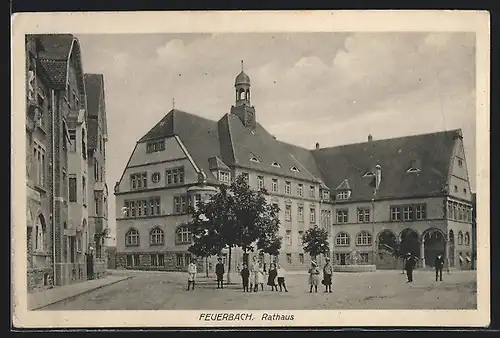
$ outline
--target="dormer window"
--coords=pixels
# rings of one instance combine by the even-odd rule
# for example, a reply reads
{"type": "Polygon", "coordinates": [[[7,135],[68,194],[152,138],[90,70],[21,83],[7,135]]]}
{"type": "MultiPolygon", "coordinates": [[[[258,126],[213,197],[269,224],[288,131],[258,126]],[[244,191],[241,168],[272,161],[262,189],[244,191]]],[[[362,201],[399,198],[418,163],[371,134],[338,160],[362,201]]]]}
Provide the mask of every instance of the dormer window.
{"type": "Polygon", "coordinates": [[[277,162],[276,161],[272,163],[271,166],[279,168],[282,166],[277,162]]]}
{"type": "Polygon", "coordinates": [[[344,191],[341,191],[337,192],[336,199],[339,200],[346,200],[348,199],[350,195],[350,191],[346,191],[348,190],[344,191]]]}
{"type": "Polygon", "coordinates": [[[165,141],[164,139],[162,140],[148,142],[146,146],[146,152],[148,153],[159,152],[165,150],[165,141]]]}
{"type": "Polygon", "coordinates": [[[257,157],[253,156],[250,158],[250,161],[258,163],[260,163],[260,161],[257,157]]]}
{"type": "Polygon", "coordinates": [[[420,171],[420,161],[418,160],[412,160],[408,169],[407,168],[407,173],[416,173],[420,171]]]}
{"type": "Polygon", "coordinates": [[[420,172],[420,169],[414,168],[409,168],[407,171],[407,173],[415,173],[420,172]]]}
{"type": "Polygon", "coordinates": [[[295,166],[294,166],[290,168],[291,171],[296,172],[300,172],[300,170],[295,166]]]}
{"type": "Polygon", "coordinates": [[[362,176],[365,177],[372,177],[376,175],[372,172],[367,172],[362,176]]]}

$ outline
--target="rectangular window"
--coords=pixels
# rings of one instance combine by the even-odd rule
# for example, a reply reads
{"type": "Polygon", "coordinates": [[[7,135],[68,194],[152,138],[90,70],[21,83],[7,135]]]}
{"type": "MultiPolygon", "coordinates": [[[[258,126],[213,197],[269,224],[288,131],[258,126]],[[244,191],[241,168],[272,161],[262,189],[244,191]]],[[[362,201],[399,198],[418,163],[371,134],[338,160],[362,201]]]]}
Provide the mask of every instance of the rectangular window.
{"type": "Polygon", "coordinates": [[[459,168],[460,167],[464,166],[463,165],[463,160],[459,158],[457,160],[459,168]]]}
{"type": "Polygon", "coordinates": [[[301,243],[302,243],[302,239],[304,234],[304,231],[303,230],[299,230],[298,233],[298,242],[301,243]]]}
{"type": "Polygon", "coordinates": [[[413,210],[412,206],[404,206],[403,209],[403,220],[405,221],[409,221],[413,219],[413,210]]]}
{"type": "Polygon", "coordinates": [[[314,208],[310,208],[310,223],[312,223],[312,224],[316,222],[316,209],[314,208]]]}
{"type": "Polygon", "coordinates": [[[278,180],[276,179],[272,179],[272,191],[274,192],[278,192],[278,180]]]}
{"type": "Polygon", "coordinates": [[[219,171],[219,180],[224,183],[230,183],[230,173],[225,171],[219,171]]]}
{"type": "MultiPolygon", "coordinates": [[[[131,183],[131,189],[138,189],[147,188],[147,181],[148,183],[147,176],[147,172],[143,172],[141,173],[134,173],[130,175],[131,183]]],[[[96,163],[96,167],[95,171],[98,176],[98,167],[96,163]]]]}
{"type": "Polygon", "coordinates": [[[416,208],[416,219],[418,220],[422,220],[426,218],[426,205],[417,205],[416,208]]]}
{"type": "Polygon", "coordinates": [[[258,176],[258,188],[259,190],[264,188],[264,177],[262,176],[258,176]]]}
{"type": "Polygon", "coordinates": [[[285,221],[290,221],[292,220],[291,213],[291,205],[285,205],[285,221]]]}
{"type": "Polygon", "coordinates": [[[140,259],[139,254],[134,254],[132,255],[127,255],[127,267],[135,267],[140,265],[140,259]]]}
{"type": "Polygon", "coordinates": [[[125,201],[124,203],[124,207],[123,212],[125,216],[126,217],[130,217],[130,203],[129,201],[125,201]]]}
{"type": "Polygon", "coordinates": [[[82,177],[82,197],[83,203],[85,206],[86,202],[87,191],[86,178],[84,177],[82,177]]]}
{"type": "Polygon", "coordinates": [[[368,208],[359,208],[358,211],[358,222],[363,223],[370,222],[370,209],[368,208]]]}
{"type": "Polygon", "coordinates": [[[39,108],[38,111],[38,120],[40,124],[40,126],[44,127],[45,125],[45,99],[43,94],[39,93],[38,92],[37,99],[39,108]]]}
{"type": "Polygon", "coordinates": [[[304,262],[304,255],[303,253],[299,253],[298,255],[299,261],[302,265],[304,262]]]}
{"type": "Polygon", "coordinates": [[[400,221],[401,219],[401,211],[400,207],[391,207],[390,210],[390,217],[391,221],[400,221]]]}
{"type": "Polygon", "coordinates": [[[247,173],[243,173],[240,175],[242,175],[247,184],[249,184],[249,174],[247,173]]]}
{"type": "Polygon", "coordinates": [[[323,228],[331,229],[329,227],[331,223],[331,211],[329,210],[322,210],[321,213],[321,224],[323,228]]]}
{"type": "Polygon", "coordinates": [[[324,190],[322,192],[322,199],[325,200],[329,200],[330,196],[329,191],[325,190],[324,190]]]}
{"type": "Polygon", "coordinates": [[[198,207],[201,201],[201,194],[195,194],[194,197],[194,203],[195,201],[194,206],[195,208],[199,208],[198,207]]]}
{"type": "Polygon", "coordinates": [[[130,211],[131,217],[136,217],[135,201],[130,201],[130,211]]]}
{"type": "Polygon", "coordinates": [[[77,202],[77,178],[75,177],[70,177],[69,180],[69,201],[72,202],[77,202]]]}
{"type": "Polygon", "coordinates": [[[182,254],[176,254],[176,265],[179,267],[183,267],[184,265],[184,255],[182,254]]]}
{"type": "Polygon", "coordinates": [[[448,219],[452,219],[453,217],[453,210],[452,203],[449,201],[447,201],[447,217],[448,219]]]}
{"type": "Polygon", "coordinates": [[[286,230],[285,241],[286,239],[286,244],[288,245],[292,245],[292,237],[291,230],[286,230]]]}
{"type": "Polygon", "coordinates": [[[175,196],[174,199],[174,210],[176,214],[185,213],[186,211],[186,196],[175,196]]]}
{"type": "Polygon", "coordinates": [[[360,253],[360,263],[365,264],[369,263],[369,257],[368,253],[360,253]]]}
{"type": "Polygon", "coordinates": [[[297,187],[297,195],[301,197],[303,196],[303,184],[298,184],[297,187]]]}
{"type": "Polygon", "coordinates": [[[288,264],[292,264],[292,255],[289,253],[286,254],[287,262],[288,264]]]}
{"type": "Polygon", "coordinates": [[[302,206],[298,206],[298,222],[299,222],[303,223],[304,221],[304,207],[302,206]]]}
{"type": "Polygon", "coordinates": [[[347,223],[348,221],[348,210],[346,209],[340,209],[336,211],[336,215],[337,223],[347,223]]]}
{"type": "Polygon", "coordinates": [[[151,257],[151,266],[156,267],[163,267],[164,265],[164,254],[152,254],[151,257]]]}
{"type": "Polygon", "coordinates": [[[184,182],[184,167],[180,167],[176,168],[166,169],[166,184],[169,185],[183,184],[184,182]]]}
{"type": "Polygon", "coordinates": [[[286,194],[290,195],[291,193],[291,182],[286,181],[285,184],[285,194],[286,194]]]}
{"type": "Polygon", "coordinates": [[[69,137],[70,141],[70,144],[69,151],[74,152],[76,152],[76,142],[77,144],[76,137],[76,130],[72,129],[73,130],[68,130],[69,137]]]}
{"type": "Polygon", "coordinates": [[[314,198],[315,196],[315,188],[314,186],[310,186],[309,194],[309,198],[310,197],[314,198]]]}
{"type": "Polygon", "coordinates": [[[100,201],[99,199],[95,199],[95,212],[97,216],[100,216],[100,201]]]}
{"type": "Polygon", "coordinates": [[[99,181],[99,169],[98,164],[96,159],[94,159],[93,163],[94,177],[94,181],[97,182],[99,181]]]}
{"type": "Polygon", "coordinates": [[[34,151],[33,153],[35,166],[35,183],[42,188],[45,187],[45,149],[40,145],[35,142],[34,143],[34,151]]]}
{"type": "Polygon", "coordinates": [[[337,199],[340,200],[344,200],[348,199],[349,195],[348,191],[341,191],[337,193],[337,199]]]}
{"type": "Polygon", "coordinates": [[[146,146],[146,152],[148,153],[157,152],[165,150],[165,140],[158,140],[160,141],[156,141],[148,142],[146,146]]]}

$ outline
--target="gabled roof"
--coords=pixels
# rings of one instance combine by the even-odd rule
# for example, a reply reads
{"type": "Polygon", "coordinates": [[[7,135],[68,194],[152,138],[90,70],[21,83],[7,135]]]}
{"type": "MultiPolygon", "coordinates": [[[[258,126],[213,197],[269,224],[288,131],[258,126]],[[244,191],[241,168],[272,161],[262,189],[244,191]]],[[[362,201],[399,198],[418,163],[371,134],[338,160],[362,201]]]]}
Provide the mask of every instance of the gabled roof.
{"type": "Polygon", "coordinates": [[[447,182],[450,163],[458,130],[448,131],[366,142],[329,148],[317,149],[312,152],[322,177],[329,187],[338,187],[342,179],[347,179],[352,192],[349,200],[369,200],[373,197],[374,177],[362,177],[368,171],[374,171],[377,164],[381,164],[381,182],[376,197],[383,198],[389,198],[408,197],[442,193],[447,182]],[[421,166],[419,173],[407,173],[408,164],[417,159],[421,166]]]}
{"type": "Polygon", "coordinates": [[[101,95],[104,89],[104,80],[102,74],[93,74],[86,73],[84,76],[86,90],[87,96],[87,108],[89,116],[98,116],[99,112],[99,106],[102,95],[101,95]]]}
{"type": "Polygon", "coordinates": [[[66,84],[67,63],[66,61],[58,60],[44,59],[40,59],[40,63],[50,79],[56,88],[64,89],[66,84]]]}
{"type": "Polygon", "coordinates": [[[217,156],[221,157],[218,127],[217,122],[175,109],[166,115],[149,131],[137,142],[144,142],[155,139],[178,136],[193,159],[196,165],[206,173],[208,182],[218,182],[215,176],[211,173],[208,158],[217,156]]]}
{"type": "Polygon", "coordinates": [[[336,187],[335,190],[339,191],[340,190],[351,190],[349,183],[347,179],[345,179],[339,184],[340,185],[336,187]]]}

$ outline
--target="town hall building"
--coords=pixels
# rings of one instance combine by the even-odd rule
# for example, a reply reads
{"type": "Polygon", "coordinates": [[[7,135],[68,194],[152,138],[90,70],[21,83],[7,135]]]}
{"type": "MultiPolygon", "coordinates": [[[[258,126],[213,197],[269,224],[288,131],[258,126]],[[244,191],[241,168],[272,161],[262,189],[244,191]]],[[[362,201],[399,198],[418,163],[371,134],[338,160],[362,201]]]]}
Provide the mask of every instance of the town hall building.
{"type": "MultiPolygon", "coordinates": [[[[251,85],[249,76],[242,70],[234,83],[235,101],[229,112],[215,122],[174,108],[148,132],[138,140],[120,179],[115,185],[117,233],[117,267],[137,269],[185,270],[191,258],[188,248],[193,238],[185,225],[189,222],[188,205],[216,194],[221,184],[228,184],[237,176],[244,175],[253,189],[266,188],[269,193],[268,202],[280,207],[280,235],[284,240],[278,260],[288,270],[307,269],[311,259],[303,250],[301,237],[308,228],[318,226],[329,231],[329,255],[337,265],[348,264],[350,255],[356,250],[361,264],[374,264],[380,269],[400,268],[401,261],[393,257],[397,250],[409,251],[420,258],[420,267],[432,266],[438,252],[447,255],[449,267],[470,268],[472,201],[461,130],[454,130],[375,141],[370,134],[365,142],[335,147],[307,149],[277,140],[257,120],[257,110],[251,103],[251,85]]],[[[243,261],[243,254],[233,249],[232,272],[243,261]]]]}

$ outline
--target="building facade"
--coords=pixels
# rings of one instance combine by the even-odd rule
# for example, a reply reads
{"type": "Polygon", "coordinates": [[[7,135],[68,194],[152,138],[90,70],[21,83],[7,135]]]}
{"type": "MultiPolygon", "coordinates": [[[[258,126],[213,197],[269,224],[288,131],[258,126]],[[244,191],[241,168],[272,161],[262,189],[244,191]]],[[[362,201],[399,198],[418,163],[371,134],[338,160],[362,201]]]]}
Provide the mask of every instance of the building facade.
{"type": "Polygon", "coordinates": [[[27,96],[26,121],[27,167],[27,206],[28,291],[36,288],[63,285],[86,279],[85,254],[84,243],[87,239],[87,222],[88,214],[86,202],[89,193],[86,187],[87,167],[87,98],[85,89],[79,41],[73,36],[66,33],[55,35],[26,35],[27,96]]]}
{"type": "MultiPolygon", "coordinates": [[[[173,109],[137,142],[122,176],[115,186],[117,225],[117,266],[138,269],[184,270],[192,256],[186,251],[193,239],[185,226],[190,217],[186,212],[188,205],[216,193],[219,184],[229,184],[237,175],[244,175],[253,189],[266,188],[269,193],[268,202],[279,206],[283,244],[278,258],[286,269],[307,269],[311,259],[303,250],[301,236],[310,227],[319,226],[328,230],[330,237],[329,253],[337,264],[347,264],[355,251],[361,264],[374,264],[381,268],[398,268],[400,263],[393,255],[399,250],[409,251],[419,257],[421,266],[431,266],[438,251],[447,254],[449,266],[468,267],[460,263],[470,251],[471,217],[471,197],[461,134],[459,130],[376,141],[370,136],[367,142],[339,147],[307,149],[279,141],[265,130],[256,120],[256,109],[251,104],[251,79],[242,71],[235,79],[235,102],[220,120],[214,121],[173,109]]],[[[232,269],[242,262],[243,254],[238,250],[233,250],[232,269]]],[[[227,253],[223,253],[223,260],[227,262],[227,253]]]]}

